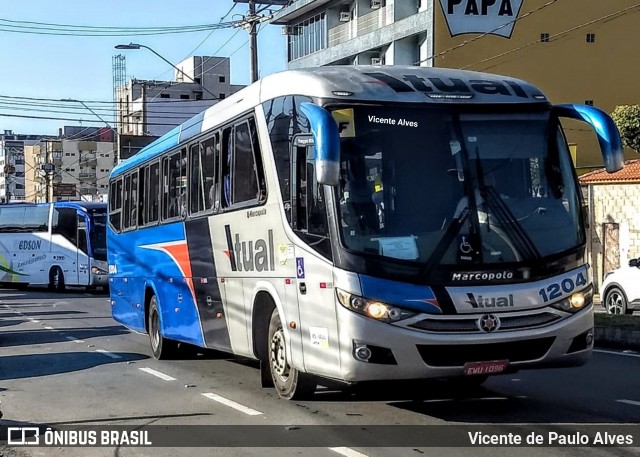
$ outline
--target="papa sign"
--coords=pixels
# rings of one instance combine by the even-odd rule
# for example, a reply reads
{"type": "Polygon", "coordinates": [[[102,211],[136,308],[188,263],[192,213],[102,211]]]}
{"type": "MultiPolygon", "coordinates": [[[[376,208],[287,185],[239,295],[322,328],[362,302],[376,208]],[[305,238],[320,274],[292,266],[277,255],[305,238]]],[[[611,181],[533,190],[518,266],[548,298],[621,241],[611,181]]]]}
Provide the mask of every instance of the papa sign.
{"type": "Polygon", "coordinates": [[[468,33],[489,33],[509,38],[513,31],[515,20],[519,14],[523,0],[440,0],[441,6],[451,34],[453,36],[468,33]]]}

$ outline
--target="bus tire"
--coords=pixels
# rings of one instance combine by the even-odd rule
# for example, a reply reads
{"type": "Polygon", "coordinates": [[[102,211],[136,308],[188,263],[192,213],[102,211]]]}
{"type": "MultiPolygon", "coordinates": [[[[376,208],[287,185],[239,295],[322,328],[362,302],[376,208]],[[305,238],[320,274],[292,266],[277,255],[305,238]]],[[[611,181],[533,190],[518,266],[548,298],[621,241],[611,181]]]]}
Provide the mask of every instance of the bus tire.
{"type": "Polygon", "coordinates": [[[280,397],[289,400],[300,399],[308,397],[314,393],[318,384],[312,375],[301,372],[290,365],[287,354],[285,336],[279,314],[277,309],[274,309],[270,321],[268,337],[268,358],[269,368],[275,389],[280,397]]]}
{"type": "Polygon", "coordinates": [[[152,295],[149,302],[148,325],[148,331],[152,352],[154,357],[159,360],[166,360],[175,357],[178,346],[177,342],[163,337],[160,326],[160,316],[157,299],[155,295],[152,295]]]}
{"type": "Polygon", "coordinates": [[[59,292],[63,292],[65,289],[65,283],[64,274],[60,266],[55,266],[51,268],[49,275],[49,290],[53,290],[59,292]]]}

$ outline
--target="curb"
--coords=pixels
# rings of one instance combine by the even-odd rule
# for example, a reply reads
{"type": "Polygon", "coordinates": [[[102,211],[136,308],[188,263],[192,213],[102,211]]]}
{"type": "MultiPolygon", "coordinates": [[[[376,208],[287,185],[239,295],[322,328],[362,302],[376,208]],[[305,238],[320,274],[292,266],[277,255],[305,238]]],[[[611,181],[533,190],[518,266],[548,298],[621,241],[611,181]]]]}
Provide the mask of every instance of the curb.
{"type": "Polygon", "coordinates": [[[594,330],[595,344],[599,346],[622,349],[640,350],[640,331],[628,329],[612,327],[595,327],[594,330]]]}

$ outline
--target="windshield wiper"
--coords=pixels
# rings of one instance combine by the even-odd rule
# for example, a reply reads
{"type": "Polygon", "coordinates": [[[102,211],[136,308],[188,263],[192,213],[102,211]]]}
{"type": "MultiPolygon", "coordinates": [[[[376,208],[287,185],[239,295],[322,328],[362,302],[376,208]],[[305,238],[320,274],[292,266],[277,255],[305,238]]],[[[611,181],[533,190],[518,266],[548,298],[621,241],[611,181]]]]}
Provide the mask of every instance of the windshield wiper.
{"type": "Polygon", "coordinates": [[[491,213],[487,215],[487,224],[490,228],[490,215],[493,215],[509,237],[513,242],[516,248],[526,259],[540,261],[542,258],[534,243],[518,222],[513,214],[494,187],[488,186],[484,186],[481,190],[483,196],[486,200],[487,206],[491,209],[491,213]]]}
{"type": "Polygon", "coordinates": [[[467,205],[462,211],[458,217],[454,218],[443,236],[434,249],[421,271],[421,275],[428,275],[436,264],[439,262],[459,232],[466,219],[469,215],[469,208],[467,205]]]}

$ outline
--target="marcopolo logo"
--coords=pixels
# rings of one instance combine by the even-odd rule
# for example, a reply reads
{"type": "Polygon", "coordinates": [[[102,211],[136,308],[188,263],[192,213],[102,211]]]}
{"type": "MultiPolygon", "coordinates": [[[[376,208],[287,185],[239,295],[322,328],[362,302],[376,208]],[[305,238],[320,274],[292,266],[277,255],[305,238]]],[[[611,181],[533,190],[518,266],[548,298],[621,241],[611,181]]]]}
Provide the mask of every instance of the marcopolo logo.
{"type": "Polygon", "coordinates": [[[514,278],[514,274],[512,271],[508,271],[503,271],[475,272],[466,272],[462,273],[458,272],[454,272],[451,277],[452,281],[459,281],[463,282],[468,281],[499,281],[510,280],[514,278]]]}
{"type": "Polygon", "coordinates": [[[524,0],[439,0],[449,29],[452,36],[468,33],[488,33],[510,38],[517,18],[524,0]]]}

